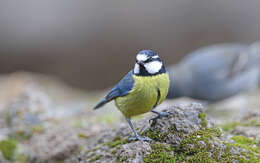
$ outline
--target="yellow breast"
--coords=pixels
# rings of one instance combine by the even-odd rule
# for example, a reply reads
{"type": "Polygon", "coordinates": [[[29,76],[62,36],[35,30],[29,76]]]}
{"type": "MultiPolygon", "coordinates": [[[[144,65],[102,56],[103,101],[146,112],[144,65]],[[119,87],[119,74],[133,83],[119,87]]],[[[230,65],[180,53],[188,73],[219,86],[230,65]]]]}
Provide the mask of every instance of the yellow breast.
{"type": "Polygon", "coordinates": [[[157,105],[161,104],[166,97],[168,92],[169,84],[170,83],[168,73],[163,73],[165,74],[160,74],[153,76],[137,76],[133,75],[133,78],[135,82],[132,90],[125,96],[116,98],[115,103],[117,107],[124,115],[124,116],[128,118],[137,115],[148,112],[149,111],[155,106],[157,101],[157,105]],[[159,96],[158,95],[158,91],[160,91],[159,96]]]}

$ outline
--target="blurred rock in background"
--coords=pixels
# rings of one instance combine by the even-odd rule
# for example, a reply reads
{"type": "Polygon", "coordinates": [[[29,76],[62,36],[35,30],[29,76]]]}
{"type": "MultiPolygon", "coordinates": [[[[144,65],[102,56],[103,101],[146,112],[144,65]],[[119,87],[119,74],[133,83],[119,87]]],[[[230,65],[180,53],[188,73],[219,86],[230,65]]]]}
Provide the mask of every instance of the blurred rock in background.
{"type": "Polygon", "coordinates": [[[228,1],[224,0],[214,1],[199,0],[195,1],[190,0],[174,1],[154,1],[146,0],[141,2],[135,0],[130,2],[108,1],[104,2],[92,1],[56,1],[48,0],[40,2],[31,0],[26,0],[22,2],[0,1],[0,20],[1,24],[0,31],[0,73],[4,73],[22,70],[51,74],[59,77],[69,83],[75,86],[86,89],[100,89],[110,87],[121,78],[133,65],[136,53],[141,49],[152,49],[158,52],[168,65],[176,62],[184,55],[200,47],[217,43],[226,42],[245,42],[250,43],[260,39],[259,0],[246,1],[242,0],[234,1],[228,1]]]}
{"type": "Polygon", "coordinates": [[[101,129],[106,128],[104,123],[100,120],[103,115],[93,112],[90,109],[92,103],[90,98],[88,98],[90,95],[69,87],[61,82],[51,78],[40,75],[29,73],[22,72],[0,76],[0,87],[1,91],[0,96],[0,152],[0,161],[6,162],[9,160],[16,160],[20,161],[25,160],[33,162],[64,159],[70,156],[72,152],[75,152],[79,150],[80,139],[78,138],[78,134],[84,135],[86,138],[99,132],[101,129]],[[68,94],[69,96],[63,95],[68,94]]]}
{"type": "Polygon", "coordinates": [[[202,100],[205,100],[209,102],[217,102],[240,93],[253,91],[260,87],[260,43],[256,42],[249,45],[243,44],[228,43],[216,44],[209,46],[200,48],[190,53],[177,64],[168,68],[171,82],[169,91],[168,98],[189,97],[202,100]]]}

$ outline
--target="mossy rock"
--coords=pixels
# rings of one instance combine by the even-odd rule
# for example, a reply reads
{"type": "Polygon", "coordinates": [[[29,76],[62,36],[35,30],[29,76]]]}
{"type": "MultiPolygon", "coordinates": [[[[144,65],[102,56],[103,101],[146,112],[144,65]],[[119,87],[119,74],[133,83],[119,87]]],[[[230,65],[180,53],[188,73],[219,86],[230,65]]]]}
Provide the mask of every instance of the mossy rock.
{"type": "Polygon", "coordinates": [[[165,111],[173,113],[170,116],[159,119],[153,124],[149,124],[148,122],[151,117],[139,121],[136,126],[140,129],[145,129],[138,132],[143,136],[146,136],[152,138],[153,142],[142,142],[138,141],[134,142],[129,142],[127,138],[132,134],[130,129],[126,126],[112,131],[108,131],[104,134],[99,136],[96,142],[85,151],[80,154],[81,159],[91,162],[160,162],[165,163],[186,162],[201,163],[199,162],[213,163],[222,162],[226,163],[233,162],[256,162],[260,162],[259,151],[259,141],[239,136],[234,136],[230,139],[218,128],[212,123],[204,112],[202,106],[198,104],[193,104],[185,106],[177,106],[171,107],[165,111]]]}
{"type": "Polygon", "coordinates": [[[176,160],[174,152],[174,150],[170,145],[159,143],[153,143],[155,144],[151,144],[152,150],[152,152],[144,157],[143,159],[144,163],[150,163],[167,162],[175,162],[176,160]]]}
{"type": "Polygon", "coordinates": [[[0,141],[0,149],[2,153],[2,154],[4,157],[5,158],[8,160],[13,160],[15,157],[17,149],[17,146],[18,142],[16,140],[12,139],[8,139],[0,141]]]}

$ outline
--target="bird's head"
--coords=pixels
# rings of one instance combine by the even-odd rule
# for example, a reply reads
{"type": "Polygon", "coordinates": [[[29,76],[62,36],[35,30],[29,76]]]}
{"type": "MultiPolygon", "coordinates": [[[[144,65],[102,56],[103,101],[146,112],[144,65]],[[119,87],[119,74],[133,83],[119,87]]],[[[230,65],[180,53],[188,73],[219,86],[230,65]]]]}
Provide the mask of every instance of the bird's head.
{"type": "Polygon", "coordinates": [[[160,58],[156,53],[151,50],[141,50],[136,56],[136,61],[134,69],[134,74],[138,76],[150,76],[159,74],[167,72],[166,71],[165,66],[160,58]]]}

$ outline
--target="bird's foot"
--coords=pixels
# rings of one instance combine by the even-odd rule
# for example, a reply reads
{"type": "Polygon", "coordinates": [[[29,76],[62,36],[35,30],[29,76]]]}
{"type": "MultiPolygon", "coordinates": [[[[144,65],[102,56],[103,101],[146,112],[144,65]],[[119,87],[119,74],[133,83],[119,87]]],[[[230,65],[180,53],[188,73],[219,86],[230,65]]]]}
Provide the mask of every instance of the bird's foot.
{"type": "Polygon", "coordinates": [[[169,112],[163,112],[151,111],[156,114],[158,115],[155,117],[150,119],[149,122],[149,123],[152,122],[151,124],[155,124],[158,118],[159,119],[163,117],[167,117],[171,115],[173,113],[169,112]]]}
{"type": "Polygon", "coordinates": [[[142,141],[151,142],[152,140],[152,139],[148,137],[142,137],[138,135],[135,137],[131,137],[127,139],[130,141],[137,141],[138,140],[144,142],[142,141]]]}

